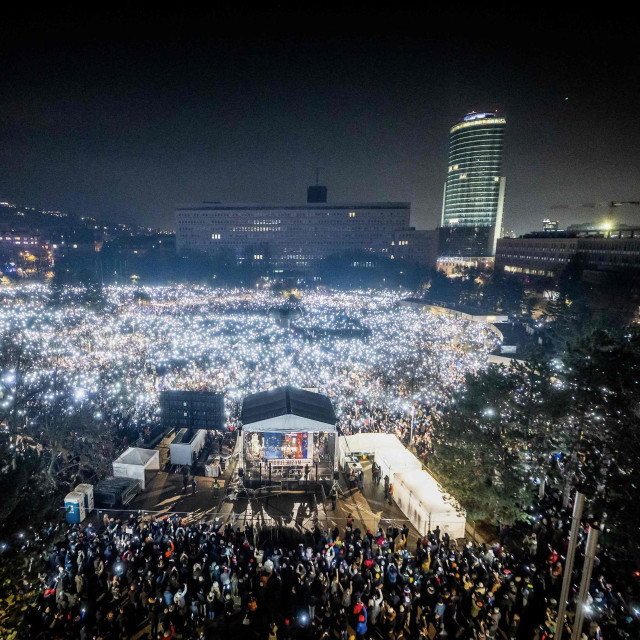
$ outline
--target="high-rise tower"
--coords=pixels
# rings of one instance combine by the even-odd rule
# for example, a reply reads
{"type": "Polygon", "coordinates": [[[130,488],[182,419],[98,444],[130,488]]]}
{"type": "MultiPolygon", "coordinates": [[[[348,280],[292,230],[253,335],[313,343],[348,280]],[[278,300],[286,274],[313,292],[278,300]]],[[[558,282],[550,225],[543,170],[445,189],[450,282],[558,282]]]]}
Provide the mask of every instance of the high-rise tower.
{"type": "Polygon", "coordinates": [[[474,113],[468,114],[450,130],[449,159],[447,179],[445,185],[442,210],[440,256],[450,258],[488,257],[495,255],[496,242],[501,232],[506,179],[501,175],[503,142],[506,119],[493,113],[474,113]]]}

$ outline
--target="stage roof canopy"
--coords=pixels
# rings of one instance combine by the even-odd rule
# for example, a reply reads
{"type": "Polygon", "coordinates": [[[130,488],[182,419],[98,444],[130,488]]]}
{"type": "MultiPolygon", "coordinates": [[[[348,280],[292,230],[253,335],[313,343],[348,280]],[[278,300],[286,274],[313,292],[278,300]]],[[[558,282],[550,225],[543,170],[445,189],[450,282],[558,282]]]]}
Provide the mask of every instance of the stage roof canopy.
{"type": "Polygon", "coordinates": [[[319,431],[330,432],[334,431],[337,420],[333,407],[329,398],[325,395],[287,386],[247,396],[243,402],[241,414],[243,429],[247,431],[302,432],[319,431]]]}

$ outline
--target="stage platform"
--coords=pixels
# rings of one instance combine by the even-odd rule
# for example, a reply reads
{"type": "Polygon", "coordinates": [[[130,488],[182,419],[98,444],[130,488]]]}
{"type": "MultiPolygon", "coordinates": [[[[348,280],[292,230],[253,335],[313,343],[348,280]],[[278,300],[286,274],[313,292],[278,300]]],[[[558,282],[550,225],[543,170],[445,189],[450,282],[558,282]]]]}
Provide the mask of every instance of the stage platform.
{"type": "Polygon", "coordinates": [[[270,486],[278,486],[281,492],[289,492],[296,493],[305,492],[316,493],[322,485],[327,492],[333,484],[333,466],[327,462],[314,462],[310,464],[304,464],[284,466],[271,465],[264,463],[252,463],[245,461],[243,480],[245,486],[252,489],[270,486]]]}

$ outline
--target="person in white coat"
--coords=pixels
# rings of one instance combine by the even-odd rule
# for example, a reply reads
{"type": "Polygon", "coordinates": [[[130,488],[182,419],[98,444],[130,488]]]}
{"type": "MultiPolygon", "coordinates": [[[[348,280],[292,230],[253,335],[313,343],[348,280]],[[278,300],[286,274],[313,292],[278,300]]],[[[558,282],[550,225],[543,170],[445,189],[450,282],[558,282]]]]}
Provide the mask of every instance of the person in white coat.
{"type": "Polygon", "coordinates": [[[380,614],[381,608],[382,603],[384,599],[381,589],[378,587],[375,591],[373,595],[369,600],[368,606],[369,616],[369,621],[371,625],[376,625],[378,619],[380,614]]]}
{"type": "Polygon", "coordinates": [[[187,592],[187,584],[183,584],[183,589],[176,592],[174,596],[174,603],[178,609],[183,609],[186,607],[186,601],[185,597],[187,592]]]}

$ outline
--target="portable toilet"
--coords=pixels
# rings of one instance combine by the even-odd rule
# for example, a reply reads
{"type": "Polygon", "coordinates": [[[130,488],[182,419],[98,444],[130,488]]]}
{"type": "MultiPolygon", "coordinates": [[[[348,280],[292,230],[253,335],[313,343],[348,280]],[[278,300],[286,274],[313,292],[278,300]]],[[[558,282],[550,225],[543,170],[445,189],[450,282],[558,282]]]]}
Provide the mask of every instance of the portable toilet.
{"type": "Polygon", "coordinates": [[[85,499],[84,502],[85,511],[87,515],[94,510],[94,505],[93,484],[79,484],[74,491],[83,494],[85,499]]]}
{"type": "Polygon", "coordinates": [[[67,494],[64,501],[66,517],[66,521],[71,524],[79,524],[85,519],[86,515],[85,506],[84,508],[85,495],[82,493],[73,491],[67,494]]]}

